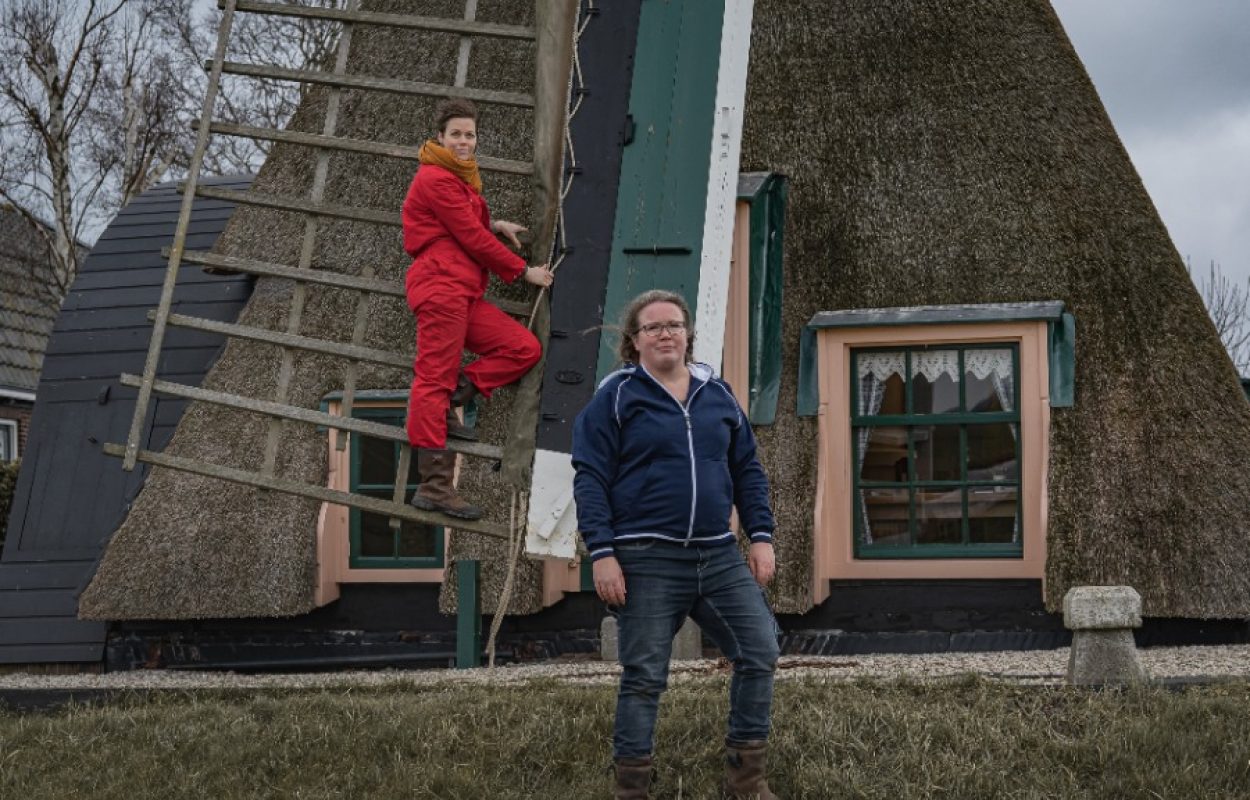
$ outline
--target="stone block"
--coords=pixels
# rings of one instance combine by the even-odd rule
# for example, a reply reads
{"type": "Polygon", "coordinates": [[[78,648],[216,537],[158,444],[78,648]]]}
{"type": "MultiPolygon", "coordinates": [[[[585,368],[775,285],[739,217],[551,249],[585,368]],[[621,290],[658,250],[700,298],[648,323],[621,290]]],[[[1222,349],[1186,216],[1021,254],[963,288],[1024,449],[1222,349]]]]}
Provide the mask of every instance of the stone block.
{"type": "Polygon", "coordinates": [[[1128,586],[1084,586],[1071,588],[1063,598],[1064,626],[1073,631],[1134,629],[1141,626],[1141,598],[1136,590],[1128,586]]]}
{"type": "MultiPolygon", "coordinates": [[[[685,660],[702,658],[702,638],[701,631],[693,621],[687,618],[673,641],[673,646],[670,660],[685,660]]],[[[602,660],[612,662],[619,661],[619,636],[617,619],[610,615],[603,617],[600,628],[600,653],[602,660]]]]}
{"type": "Polygon", "coordinates": [[[601,657],[604,661],[615,662],[619,660],[619,639],[617,619],[610,615],[605,615],[600,625],[600,649],[601,657]]]}
{"type": "Polygon", "coordinates": [[[1123,685],[1142,682],[1147,679],[1147,674],[1138,656],[1131,629],[1114,630],[1079,630],[1074,633],[1068,665],[1068,683],[1079,686],[1123,685]]]}
{"type": "Polygon", "coordinates": [[[687,618],[678,632],[674,639],[671,660],[689,660],[702,658],[702,639],[701,630],[693,620],[687,618]]]}

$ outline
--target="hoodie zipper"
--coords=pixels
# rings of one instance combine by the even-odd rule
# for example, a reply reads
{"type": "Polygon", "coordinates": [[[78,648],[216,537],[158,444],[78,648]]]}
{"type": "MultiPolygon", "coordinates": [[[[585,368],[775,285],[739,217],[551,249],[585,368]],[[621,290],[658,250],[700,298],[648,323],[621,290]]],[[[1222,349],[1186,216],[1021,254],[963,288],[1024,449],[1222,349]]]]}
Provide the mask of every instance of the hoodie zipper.
{"type": "Polygon", "coordinates": [[[688,546],[692,538],[697,502],[697,471],[692,429],[692,422],[689,409],[697,392],[709,381],[705,379],[690,391],[685,405],[679,402],[663,383],[650,374],[644,367],[640,368],[677,404],[683,415],[687,430],[688,450],[690,461],[692,488],[691,506],[687,536],[682,546],[688,546]]]}

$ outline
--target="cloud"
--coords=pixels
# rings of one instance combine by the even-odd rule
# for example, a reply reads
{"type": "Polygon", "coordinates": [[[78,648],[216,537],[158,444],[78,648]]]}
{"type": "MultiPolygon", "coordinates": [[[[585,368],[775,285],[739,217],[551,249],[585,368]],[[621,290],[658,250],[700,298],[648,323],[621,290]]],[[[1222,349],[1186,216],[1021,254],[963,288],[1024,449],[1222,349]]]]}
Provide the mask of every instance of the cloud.
{"type": "Polygon", "coordinates": [[[1054,7],[1094,83],[1179,252],[1200,270],[1214,259],[1229,278],[1243,283],[1250,278],[1250,91],[1250,1],[1237,0],[1051,0],[1054,7]]]}

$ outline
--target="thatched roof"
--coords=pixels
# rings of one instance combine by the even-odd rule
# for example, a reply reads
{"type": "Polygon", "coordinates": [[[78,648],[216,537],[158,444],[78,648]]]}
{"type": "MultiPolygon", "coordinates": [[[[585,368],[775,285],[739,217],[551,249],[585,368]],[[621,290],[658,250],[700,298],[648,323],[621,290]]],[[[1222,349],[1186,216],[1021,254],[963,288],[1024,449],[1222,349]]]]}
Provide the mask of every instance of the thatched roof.
{"type": "Polygon", "coordinates": [[[61,300],[53,278],[49,248],[36,227],[12,207],[0,205],[0,389],[33,393],[37,387],[47,341],[56,319],[61,300]]]}
{"type": "MultiPolygon", "coordinates": [[[[170,619],[295,615],[312,609],[316,571],[315,534],[319,505],[316,501],[250,489],[184,473],[155,469],[111,543],[79,606],[82,617],[108,619],[170,619]]],[[[354,32],[349,73],[452,84],[459,41],[456,36],[359,26],[354,32]]],[[[193,403],[165,452],[253,470],[260,467],[268,425],[265,418],[193,403]]],[[[339,114],[338,135],[417,146],[429,136],[433,101],[347,90],[339,114]]],[[[371,264],[379,277],[400,280],[408,266],[398,229],[358,223],[321,223],[315,267],[355,274],[371,264]]],[[[338,153],[331,158],[325,202],[398,211],[416,165],[406,161],[338,153]]],[[[304,222],[298,215],[240,206],[217,246],[218,252],[289,264],[297,264],[304,222]]],[[[204,381],[204,386],[271,400],[281,357],[277,347],[232,341],[204,381]]],[[[532,92],[533,47],[479,39],[469,66],[468,86],[511,91],[532,92]]],[[[309,287],[300,333],[349,343],[356,316],[357,293],[309,287]]],[[[326,481],[326,436],[309,425],[287,425],[278,461],[279,475],[311,483],[326,481]]],[[[276,147],[252,187],[257,192],[307,197],[316,162],[315,151],[295,147],[276,147]]],[[[530,160],[530,112],[487,106],[482,121],[482,152],[506,158],[530,160]]],[[[322,356],[296,355],[289,401],[315,409],[323,395],[343,387],[343,362],[322,356]]],[[[369,312],[365,345],[403,353],[413,351],[413,317],[401,299],[374,302],[369,312]]],[[[293,284],[262,277],[239,322],[283,331],[293,284]]],[[[525,221],[531,191],[528,178],[487,174],[487,193],[495,216],[525,221]]],[[[497,476],[487,464],[466,464],[461,480],[495,519],[508,519],[508,495],[497,476]]],[[[501,545],[457,535],[449,559],[467,550],[490,559],[483,571],[483,596],[489,605],[502,581],[501,545]]],[[[366,4],[375,10],[458,18],[463,4],[411,0],[366,4]]],[[[497,392],[478,423],[484,440],[502,443],[510,392],[497,392]]],[[[479,20],[532,24],[532,3],[510,0],[479,8],[479,20]]],[[[407,387],[412,375],[403,370],[363,368],[357,385],[361,389],[407,387]]],[[[290,128],[321,133],[326,93],[318,90],[303,104],[290,128]]],[[[523,564],[514,611],[536,610],[539,569],[523,564]]]]}
{"type": "Polygon", "coordinates": [[[777,425],[758,430],[774,491],[779,527],[780,607],[794,611],[806,609],[816,458],[816,420],[794,418],[798,345],[802,326],[819,310],[1061,299],[1077,318],[1076,405],[1052,413],[1046,601],[1057,610],[1066,589],[1078,584],[1127,584],[1139,589],[1148,616],[1235,617],[1250,615],[1250,476],[1241,464],[1250,445],[1250,408],[1192,283],[1057,17],[1044,0],[935,2],[856,0],[799,4],[785,0],[758,0],[755,9],[742,168],[782,170],[791,180],[785,260],[784,370],[777,425]]]}

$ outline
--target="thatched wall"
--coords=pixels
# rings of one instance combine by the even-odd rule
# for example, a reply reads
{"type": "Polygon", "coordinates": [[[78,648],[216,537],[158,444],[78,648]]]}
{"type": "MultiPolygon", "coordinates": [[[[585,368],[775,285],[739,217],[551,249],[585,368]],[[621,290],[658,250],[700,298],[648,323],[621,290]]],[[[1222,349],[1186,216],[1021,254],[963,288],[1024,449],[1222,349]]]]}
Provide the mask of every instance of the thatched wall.
{"type": "MultiPolygon", "coordinates": [[[[315,539],[317,502],[155,468],[129,515],[113,537],[93,582],[81,598],[80,615],[100,619],[171,619],[295,615],[312,609],[316,568],[315,539]]],[[[452,84],[458,47],[456,36],[365,27],[355,29],[349,73],[452,84]]],[[[247,469],[259,469],[268,425],[266,418],[194,403],[182,420],[166,452],[247,469]]],[[[430,133],[431,100],[345,91],[337,126],[339,135],[412,145],[420,144],[430,133]]],[[[383,277],[400,280],[408,264],[397,229],[354,223],[322,223],[314,267],[356,274],[368,263],[383,277]]],[[[391,159],[342,154],[331,157],[326,202],[398,210],[415,165],[391,159]]],[[[218,245],[219,252],[290,264],[297,263],[304,222],[299,215],[240,207],[218,245]]],[[[205,387],[272,399],[281,352],[271,346],[232,341],[204,381],[205,387]]],[[[477,40],[467,85],[490,89],[532,92],[533,46],[477,40]]],[[[357,294],[309,287],[300,333],[345,342],[352,338],[357,294]]],[[[531,158],[531,112],[488,106],[481,121],[483,154],[525,160],[531,158]]],[[[326,480],[326,437],[312,426],[288,424],[279,458],[279,475],[312,483],[326,480]]],[[[314,171],[316,152],[304,148],[277,147],[253,186],[254,191],[306,197],[314,171]]],[[[343,387],[343,362],[322,356],[298,354],[289,401],[316,409],[323,394],[343,387]]],[[[385,300],[370,307],[366,345],[411,353],[415,326],[402,300],[385,300]]],[[[261,278],[239,322],[284,331],[292,282],[261,278]]],[[[526,221],[531,190],[528,179],[486,174],[487,196],[497,217],[526,221]]],[[[495,519],[507,519],[508,495],[487,465],[469,463],[461,481],[495,519]]],[[[501,546],[474,536],[456,536],[449,559],[465,553],[491,557],[483,571],[485,605],[490,609],[502,583],[501,546]]],[[[460,18],[465,5],[459,0],[366,3],[368,9],[460,18]]],[[[532,3],[521,0],[479,3],[479,20],[531,24],[532,3]]],[[[500,391],[480,416],[483,440],[502,443],[510,392],[500,391]]],[[[357,388],[406,388],[411,374],[402,370],[364,369],[357,388]]],[[[326,93],[317,91],[303,104],[291,128],[320,133],[326,93]]],[[[536,609],[539,570],[526,563],[520,573],[514,611],[536,609]]]]}
{"type": "Polygon", "coordinates": [[[793,612],[807,608],[816,456],[816,420],[794,418],[799,330],[815,311],[847,308],[1059,299],[1077,319],[1076,407],[1053,413],[1046,604],[1056,610],[1067,588],[1080,584],[1129,584],[1141,591],[1147,615],[1221,618],[1250,615],[1250,477],[1243,464],[1250,447],[1250,408],[1191,281],[1057,18],[1045,1],[757,0],[742,159],[743,170],[778,169],[791,177],[785,260],[784,373],[777,425],[758,430],[773,488],[779,527],[779,608],[793,612]]]}

